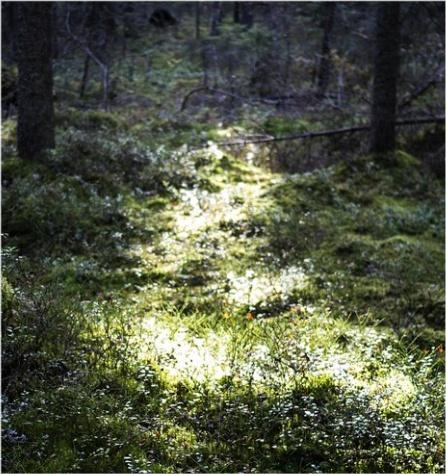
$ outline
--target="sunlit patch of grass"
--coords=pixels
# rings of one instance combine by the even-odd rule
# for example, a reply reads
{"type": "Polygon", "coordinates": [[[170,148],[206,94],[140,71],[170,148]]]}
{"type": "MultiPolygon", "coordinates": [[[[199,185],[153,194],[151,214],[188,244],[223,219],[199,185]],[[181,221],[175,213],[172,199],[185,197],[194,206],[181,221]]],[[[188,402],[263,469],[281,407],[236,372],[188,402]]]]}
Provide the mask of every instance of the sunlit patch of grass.
{"type": "MultiPolygon", "coordinates": [[[[272,298],[286,301],[294,290],[305,288],[307,281],[305,271],[301,268],[295,266],[282,269],[277,275],[262,268],[257,276],[256,271],[252,269],[247,270],[244,275],[237,275],[233,272],[229,272],[226,276],[227,286],[227,295],[228,301],[236,305],[241,304],[255,307],[267,302],[272,298]]],[[[262,316],[260,313],[255,316],[262,316]]]]}
{"type": "MultiPolygon", "coordinates": [[[[238,222],[244,225],[246,218],[253,218],[252,205],[256,210],[269,203],[264,200],[263,191],[256,195],[243,194],[243,200],[232,200],[233,191],[229,186],[224,193],[201,193],[197,190],[183,193],[175,205],[177,221],[159,243],[177,248],[171,265],[168,258],[164,263],[168,275],[180,274],[184,271],[193,275],[202,274],[206,278],[197,285],[213,289],[206,299],[211,307],[206,317],[180,309],[148,318],[139,335],[150,349],[141,352],[145,358],[149,352],[159,350],[158,357],[169,374],[177,380],[195,379],[201,381],[232,379],[267,387],[292,385],[303,377],[326,376],[349,389],[364,391],[379,401],[377,409],[392,412],[410,403],[418,390],[411,377],[394,365],[394,360],[398,359],[397,338],[380,326],[373,309],[358,327],[358,321],[338,317],[342,311],[315,299],[312,304],[299,300],[299,295],[315,291],[314,270],[314,258],[309,259],[304,268],[289,266],[274,272],[255,261],[249,253],[242,253],[237,264],[240,272],[224,271],[233,268],[236,244],[228,253],[213,254],[214,271],[208,274],[204,257],[213,247],[203,247],[200,259],[193,259],[197,238],[203,234],[227,246],[232,241],[224,232],[238,222]],[[273,319],[262,321],[262,303],[277,299],[286,301],[278,309],[273,319]],[[229,215],[230,227],[222,226],[221,220],[229,215]],[[226,283],[220,287],[223,278],[226,283]]],[[[338,254],[343,256],[365,251],[376,252],[382,242],[352,233],[351,242],[344,243],[338,254]]],[[[374,284],[368,277],[362,287],[363,297],[376,291],[379,299],[389,291],[388,283],[378,278],[374,284]]],[[[243,182],[234,189],[248,189],[243,182]]],[[[253,238],[259,245],[263,236],[253,238]]],[[[179,292],[172,290],[169,297],[173,296],[179,292]]],[[[156,251],[153,247],[149,253],[153,256],[156,251]]],[[[309,189],[313,192],[315,188],[313,183],[309,189]]],[[[336,205],[337,197],[330,200],[336,205]]]]}
{"type": "Polygon", "coordinates": [[[139,357],[144,359],[149,356],[157,358],[158,362],[171,377],[178,380],[196,380],[201,381],[222,378],[227,372],[227,363],[225,349],[227,338],[222,335],[211,333],[205,336],[196,336],[186,327],[177,322],[175,326],[171,320],[170,328],[162,318],[152,318],[144,319],[140,328],[140,334],[135,341],[139,349],[139,357]]]}
{"type": "Polygon", "coordinates": [[[4,120],[2,120],[1,128],[2,140],[2,146],[5,145],[14,145],[16,140],[16,128],[17,124],[16,120],[8,119],[4,120]]]}
{"type": "Polygon", "coordinates": [[[379,400],[377,409],[392,411],[410,402],[416,394],[416,388],[410,377],[399,368],[398,339],[393,335],[367,325],[362,326],[343,320],[330,320],[326,312],[302,307],[297,315],[293,310],[289,313],[291,319],[251,320],[228,308],[223,317],[203,318],[190,316],[186,318],[173,308],[168,313],[142,318],[135,344],[139,347],[141,360],[155,355],[160,366],[173,380],[180,381],[194,380],[214,385],[229,378],[243,385],[255,384],[258,390],[274,387],[282,390],[309,378],[327,376],[341,387],[367,392],[369,396],[379,400]]]}

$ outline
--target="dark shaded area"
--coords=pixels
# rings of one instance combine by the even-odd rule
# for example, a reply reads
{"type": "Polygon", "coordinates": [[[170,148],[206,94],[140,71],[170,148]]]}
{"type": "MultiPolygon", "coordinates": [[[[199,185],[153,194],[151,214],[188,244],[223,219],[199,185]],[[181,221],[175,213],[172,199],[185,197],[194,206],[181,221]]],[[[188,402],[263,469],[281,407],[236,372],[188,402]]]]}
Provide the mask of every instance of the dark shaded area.
{"type": "Polygon", "coordinates": [[[167,10],[163,9],[157,9],[150,15],[149,23],[158,28],[163,28],[176,25],[178,22],[176,18],[167,10]]]}

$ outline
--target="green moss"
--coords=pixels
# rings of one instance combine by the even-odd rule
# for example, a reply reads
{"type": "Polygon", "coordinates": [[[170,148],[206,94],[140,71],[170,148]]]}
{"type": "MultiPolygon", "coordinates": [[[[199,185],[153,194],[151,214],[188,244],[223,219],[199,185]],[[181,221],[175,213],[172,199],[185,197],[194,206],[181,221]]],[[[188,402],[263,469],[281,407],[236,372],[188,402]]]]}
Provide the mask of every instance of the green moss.
{"type": "MultiPolygon", "coordinates": [[[[445,131],[444,124],[438,124],[434,127],[422,127],[416,132],[411,134],[406,140],[405,144],[408,150],[416,156],[422,156],[431,153],[436,154],[435,159],[441,162],[442,158],[441,150],[444,144],[445,136],[445,131]]],[[[438,173],[438,176],[441,180],[442,175],[438,173]]],[[[444,171],[443,176],[444,178],[444,171]]]]}
{"type": "Polygon", "coordinates": [[[396,165],[399,167],[410,169],[415,168],[420,166],[421,164],[420,160],[414,156],[408,153],[401,150],[398,150],[395,154],[396,165]]]}
{"type": "Polygon", "coordinates": [[[7,309],[18,300],[19,308],[3,337],[7,371],[26,370],[25,382],[8,382],[8,391],[22,410],[6,412],[6,426],[28,436],[29,445],[5,445],[10,471],[190,471],[380,472],[438,470],[443,420],[441,367],[444,267],[441,185],[421,172],[414,160],[405,157],[388,167],[364,157],[310,173],[280,177],[213,148],[197,153],[148,147],[142,135],[151,129],[161,142],[176,143],[218,134],[214,128],[162,118],[124,136],[100,114],[89,118],[74,115],[71,119],[99,127],[93,132],[74,130],[61,133],[58,147],[45,167],[26,166],[11,155],[4,161],[4,178],[11,180],[3,195],[8,239],[28,255],[25,279],[11,260],[2,290],[7,309]],[[401,383],[411,392],[399,392],[401,383]]]}
{"type": "Polygon", "coordinates": [[[264,128],[267,133],[278,136],[291,134],[296,133],[304,133],[310,130],[314,131],[314,125],[304,119],[300,119],[296,120],[295,118],[271,117],[264,124],[264,128]]]}
{"type": "MultiPolygon", "coordinates": [[[[407,179],[415,180],[419,183],[432,178],[422,176],[417,170],[419,164],[402,154],[403,162],[385,170],[367,161],[357,160],[354,165],[341,164],[330,170],[292,177],[269,192],[275,203],[269,214],[259,217],[257,222],[267,229],[266,233],[274,236],[270,245],[284,261],[294,258],[306,258],[312,262],[310,275],[313,283],[309,288],[300,291],[295,295],[306,301],[329,300],[342,311],[352,314],[368,310],[389,324],[401,319],[394,312],[404,313],[408,307],[403,298],[395,307],[395,292],[418,294],[419,289],[443,278],[444,249],[442,241],[437,238],[437,222],[442,220],[443,202],[432,203],[430,194],[415,199],[406,195],[407,179]],[[380,182],[381,192],[368,188],[373,182],[380,182]],[[397,181],[404,169],[408,170],[406,180],[397,181]]],[[[411,305],[417,307],[429,306],[419,294],[417,304],[412,301],[411,305]]],[[[435,316],[425,317],[425,323],[438,319],[439,313],[434,310],[435,316]]]]}
{"type": "Polygon", "coordinates": [[[78,129],[93,130],[99,130],[122,131],[127,129],[127,121],[118,113],[111,113],[98,110],[84,111],[72,108],[66,108],[57,110],[55,120],[56,126],[63,128],[70,127],[74,127],[78,129]]]}

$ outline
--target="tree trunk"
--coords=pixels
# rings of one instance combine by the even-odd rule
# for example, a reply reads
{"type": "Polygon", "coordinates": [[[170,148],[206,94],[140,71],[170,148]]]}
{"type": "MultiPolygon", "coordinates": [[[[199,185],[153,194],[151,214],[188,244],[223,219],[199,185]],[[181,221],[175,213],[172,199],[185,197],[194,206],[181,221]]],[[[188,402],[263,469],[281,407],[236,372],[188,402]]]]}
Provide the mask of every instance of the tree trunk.
{"type": "Polygon", "coordinates": [[[240,23],[240,3],[238,2],[234,2],[233,9],[233,19],[234,23],[240,23]]]}
{"type": "Polygon", "coordinates": [[[247,28],[251,28],[253,26],[254,22],[254,17],[252,9],[253,7],[252,2],[246,2],[242,3],[242,16],[241,21],[247,28]]]}
{"type": "Polygon", "coordinates": [[[8,48],[2,48],[2,58],[9,63],[15,62],[17,54],[16,42],[15,40],[17,29],[17,6],[14,2],[8,1],[10,2],[2,2],[1,6],[2,22],[2,29],[1,36],[3,45],[10,47],[11,52],[8,52],[8,48]]]}
{"type": "Polygon", "coordinates": [[[252,6],[250,0],[234,0],[234,23],[239,23],[248,27],[252,26],[254,22],[254,17],[252,13],[252,6]]]}
{"type": "Polygon", "coordinates": [[[4,60],[8,52],[8,48],[11,42],[11,35],[9,29],[9,25],[8,10],[4,1],[0,3],[0,57],[4,60]]]}
{"type": "Polygon", "coordinates": [[[83,73],[81,81],[81,84],[79,92],[79,99],[83,99],[88,81],[89,71],[90,60],[90,56],[87,54],[85,57],[84,64],[83,73]]]}
{"type": "Polygon", "coordinates": [[[18,11],[18,32],[17,36],[18,56],[18,110],[17,145],[19,156],[24,159],[30,160],[39,159],[45,150],[53,148],[55,143],[54,128],[53,85],[52,62],[52,2],[21,2],[17,3],[18,11]]]}
{"type": "Polygon", "coordinates": [[[218,36],[220,32],[219,29],[222,18],[222,7],[221,2],[212,2],[212,16],[211,21],[210,36],[218,36]]]}
{"type": "Polygon", "coordinates": [[[201,13],[200,2],[196,2],[195,7],[195,36],[196,40],[199,40],[200,38],[200,27],[201,13]]]}
{"type": "Polygon", "coordinates": [[[370,144],[370,152],[375,153],[385,153],[395,149],[395,129],[397,94],[397,83],[399,71],[399,47],[400,37],[399,14],[400,6],[398,2],[379,2],[377,6],[374,73],[370,144]]]}
{"type": "Polygon", "coordinates": [[[329,83],[331,70],[331,61],[330,56],[332,37],[336,8],[336,2],[328,2],[324,4],[325,10],[326,8],[323,26],[324,31],[321,56],[318,79],[318,96],[322,98],[325,94],[329,83]]]}

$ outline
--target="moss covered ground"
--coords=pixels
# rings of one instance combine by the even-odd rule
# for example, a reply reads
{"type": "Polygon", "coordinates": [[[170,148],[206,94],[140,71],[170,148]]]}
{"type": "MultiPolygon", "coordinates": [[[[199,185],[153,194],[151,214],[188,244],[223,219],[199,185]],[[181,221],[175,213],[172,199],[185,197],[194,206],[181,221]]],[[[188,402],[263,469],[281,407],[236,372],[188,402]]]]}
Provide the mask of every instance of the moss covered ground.
{"type": "Polygon", "coordinates": [[[12,125],[6,121],[4,134],[3,189],[4,242],[3,251],[3,371],[6,383],[3,406],[4,470],[16,472],[437,472],[443,471],[443,410],[444,214],[443,183],[423,171],[417,159],[399,151],[389,164],[370,157],[351,159],[330,167],[299,174],[274,173],[216,147],[198,152],[151,150],[131,134],[114,136],[68,128],[46,164],[22,163],[7,142],[12,125]]]}

